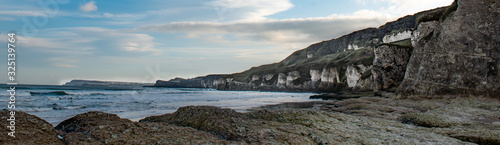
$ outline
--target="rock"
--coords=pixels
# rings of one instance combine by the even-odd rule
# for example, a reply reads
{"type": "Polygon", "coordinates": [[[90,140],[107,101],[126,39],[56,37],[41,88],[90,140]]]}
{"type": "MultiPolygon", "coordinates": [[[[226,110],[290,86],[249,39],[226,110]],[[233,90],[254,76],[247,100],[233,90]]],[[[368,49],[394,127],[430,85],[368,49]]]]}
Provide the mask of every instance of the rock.
{"type": "MultiPolygon", "coordinates": [[[[55,127],[58,130],[60,130],[66,133],[77,132],[83,133],[87,137],[100,142],[105,143],[106,139],[112,138],[113,135],[121,133],[128,129],[136,126],[136,124],[131,121],[126,119],[122,119],[115,114],[111,114],[100,112],[87,112],[89,113],[80,114],[73,117],[62,122],[55,127]]],[[[66,134],[62,134],[64,138],[66,134]]]]}
{"type": "Polygon", "coordinates": [[[23,112],[15,111],[15,134],[14,132],[15,137],[9,136],[8,133],[12,131],[7,127],[11,123],[7,119],[11,118],[10,111],[2,110],[4,111],[0,111],[0,120],[2,120],[2,131],[0,135],[0,144],[22,144],[26,145],[33,144],[51,144],[58,145],[58,144],[62,145],[63,143],[58,137],[57,132],[51,124],[44,120],[36,116],[23,112]]]}
{"type": "Polygon", "coordinates": [[[371,92],[354,92],[351,91],[347,92],[341,92],[337,94],[335,93],[329,93],[317,95],[314,95],[310,96],[310,99],[314,99],[331,100],[341,100],[352,99],[369,96],[373,96],[374,94],[371,92]]]}
{"type": "Polygon", "coordinates": [[[207,106],[188,106],[179,108],[175,113],[148,117],[139,122],[159,122],[172,124],[181,126],[192,127],[196,129],[212,133],[223,139],[235,142],[243,142],[254,144],[271,144],[276,143],[280,144],[284,143],[299,144],[307,144],[316,143],[311,138],[303,136],[299,134],[290,133],[288,130],[300,131],[301,129],[307,130],[307,128],[296,126],[288,126],[280,123],[267,121],[260,119],[252,118],[246,114],[240,113],[230,109],[223,109],[219,107],[207,106]]]}
{"type": "Polygon", "coordinates": [[[407,67],[407,65],[411,55],[412,49],[411,47],[405,47],[394,45],[381,45],[374,49],[375,58],[373,62],[373,67],[372,72],[374,79],[375,88],[374,89],[375,92],[385,91],[394,92],[399,85],[400,85],[404,78],[407,67]]]}
{"type": "Polygon", "coordinates": [[[122,119],[115,114],[111,114],[100,112],[87,112],[89,113],[80,114],[62,122],[55,128],[60,131],[66,144],[183,144],[187,143],[194,144],[227,144],[228,142],[208,133],[189,128],[175,126],[163,123],[153,123],[149,122],[145,123],[139,123],[133,122],[127,119],[122,119]]]}
{"type": "Polygon", "coordinates": [[[413,32],[412,43],[414,48],[404,80],[398,90],[399,94],[408,95],[414,94],[421,95],[484,95],[494,97],[500,97],[500,32],[500,22],[498,18],[500,15],[500,2],[493,0],[458,0],[458,7],[455,12],[451,12],[441,21],[435,21],[423,22],[419,24],[417,30],[413,32]]]}
{"type": "MultiPolygon", "coordinates": [[[[157,122],[173,124],[190,127],[209,132],[217,135],[234,143],[255,144],[364,144],[444,144],[448,143],[455,144],[468,144],[459,140],[434,133],[430,130],[425,129],[403,124],[399,122],[381,119],[354,116],[333,112],[328,112],[309,109],[261,109],[246,113],[239,113],[229,109],[223,109],[218,107],[204,106],[190,106],[181,108],[175,113],[149,117],[141,120],[141,123],[146,122],[157,122]]],[[[311,104],[291,105],[282,106],[277,108],[287,107],[302,108],[309,106],[315,106],[315,102],[311,104]]]]}

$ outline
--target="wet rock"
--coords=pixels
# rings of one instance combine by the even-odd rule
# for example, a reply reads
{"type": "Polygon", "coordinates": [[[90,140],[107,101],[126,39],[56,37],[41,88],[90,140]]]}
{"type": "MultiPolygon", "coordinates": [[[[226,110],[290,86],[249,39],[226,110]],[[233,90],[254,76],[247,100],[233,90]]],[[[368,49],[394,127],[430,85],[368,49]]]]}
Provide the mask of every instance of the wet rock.
{"type": "Polygon", "coordinates": [[[310,96],[309,98],[312,99],[332,100],[342,100],[351,99],[360,98],[366,96],[371,96],[375,95],[371,92],[352,92],[350,91],[348,92],[330,93],[315,95],[310,96]]]}
{"type": "Polygon", "coordinates": [[[9,136],[8,133],[12,131],[7,127],[11,123],[7,121],[11,116],[9,111],[3,110],[5,111],[0,111],[0,119],[2,123],[2,127],[0,135],[0,144],[23,144],[27,145],[32,144],[53,144],[55,145],[64,143],[58,138],[56,131],[52,125],[46,121],[36,116],[28,114],[24,112],[15,111],[15,134],[14,132],[15,137],[9,136]]]}
{"type": "Polygon", "coordinates": [[[66,133],[77,132],[83,133],[85,135],[89,138],[93,139],[100,142],[105,143],[106,139],[112,138],[113,135],[121,133],[128,129],[137,126],[133,122],[127,119],[122,119],[115,114],[110,114],[101,112],[97,112],[93,111],[95,112],[90,112],[82,114],[77,115],[60,123],[56,127],[57,130],[60,130],[66,133]]]}
{"type": "Polygon", "coordinates": [[[334,112],[328,112],[311,109],[262,109],[247,113],[238,113],[233,110],[207,106],[189,106],[181,108],[175,113],[149,117],[140,121],[143,122],[158,122],[167,123],[190,127],[201,130],[213,133],[225,139],[238,143],[261,144],[337,144],[341,143],[356,144],[426,144],[433,143],[438,144],[443,143],[468,144],[457,139],[435,134],[424,128],[416,128],[410,125],[406,125],[396,121],[353,116],[334,112]]]}
{"type": "Polygon", "coordinates": [[[229,143],[229,142],[222,140],[215,136],[208,133],[199,131],[191,128],[181,127],[171,125],[163,123],[139,123],[133,122],[127,119],[122,119],[115,114],[111,114],[100,112],[87,112],[89,113],[80,114],[74,117],[64,121],[55,128],[60,131],[66,144],[187,144],[220,144],[229,143]]]}
{"type": "MultiPolygon", "coordinates": [[[[267,121],[250,117],[243,113],[239,113],[230,109],[223,109],[219,107],[207,106],[188,106],[179,108],[175,113],[148,117],[139,122],[159,122],[168,123],[181,126],[191,127],[214,134],[225,140],[247,143],[269,144],[276,143],[281,143],[310,144],[315,142],[308,137],[303,137],[300,135],[290,133],[284,130],[288,130],[295,129],[291,126],[282,125],[279,123],[267,121]]],[[[295,130],[308,129],[303,127],[297,127],[295,130]]]]}

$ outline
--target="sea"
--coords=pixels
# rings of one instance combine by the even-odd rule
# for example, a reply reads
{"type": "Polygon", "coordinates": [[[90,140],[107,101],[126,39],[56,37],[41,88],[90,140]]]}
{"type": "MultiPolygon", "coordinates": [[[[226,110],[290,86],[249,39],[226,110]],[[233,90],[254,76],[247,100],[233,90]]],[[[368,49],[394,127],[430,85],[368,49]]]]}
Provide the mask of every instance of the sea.
{"type": "MultiPolygon", "coordinates": [[[[18,86],[16,89],[15,110],[22,111],[35,115],[47,121],[55,126],[61,122],[74,116],[83,113],[91,111],[99,111],[116,114],[122,118],[126,118],[133,121],[137,121],[148,116],[165,114],[175,112],[179,107],[195,105],[207,105],[233,109],[239,112],[245,112],[250,108],[287,102],[299,102],[312,101],[308,98],[315,93],[264,92],[256,91],[221,91],[213,89],[199,88],[171,88],[145,87],[141,89],[125,89],[113,90],[107,89],[69,88],[61,86],[18,86]]],[[[7,85],[0,85],[0,89],[4,89],[6,91],[0,91],[0,109],[7,109],[9,102],[9,90],[7,85]]]]}

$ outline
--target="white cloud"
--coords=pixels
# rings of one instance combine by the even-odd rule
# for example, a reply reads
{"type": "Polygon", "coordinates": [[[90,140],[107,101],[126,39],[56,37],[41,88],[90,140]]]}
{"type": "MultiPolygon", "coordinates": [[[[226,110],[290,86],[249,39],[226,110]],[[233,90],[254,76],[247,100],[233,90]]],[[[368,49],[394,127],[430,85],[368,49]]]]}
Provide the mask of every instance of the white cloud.
{"type": "Polygon", "coordinates": [[[154,47],[158,44],[154,42],[154,37],[146,34],[123,32],[116,30],[106,29],[94,27],[74,27],[70,28],[64,28],[40,30],[43,35],[36,37],[29,37],[17,36],[18,44],[19,45],[26,49],[32,49],[29,51],[38,51],[58,55],[68,55],[75,56],[90,55],[101,52],[111,52],[115,53],[124,52],[140,52],[155,55],[161,54],[160,50],[154,47]]]}
{"type": "Polygon", "coordinates": [[[99,8],[95,5],[95,1],[91,1],[85,4],[80,7],[80,10],[87,12],[94,11],[98,9],[99,8]]]}
{"type": "Polygon", "coordinates": [[[389,21],[390,17],[381,13],[370,11],[360,11],[350,15],[334,15],[327,17],[277,20],[268,20],[257,22],[232,22],[228,23],[212,22],[177,22],[161,25],[140,27],[131,31],[142,31],[162,33],[172,33],[182,35],[186,38],[196,39],[211,40],[215,43],[225,42],[243,44],[241,43],[268,44],[279,46],[283,49],[297,49],[305,47],[310,44],[319,41],[332,39],[353,31],[369,27],[377,27],[389,21]]]}
{"type": "Polygon", "coordinates": [[[103,16],[106,17],[114,17],[116,15],[109,13],[104,13],[103,16]]]}
{"type": "Polygon", "coordinates": [[[0,17],[0,21],[14,21],[15,19],[8,17],[0,17]]]}
{"type": "Polygon", "coordinates": [[[389,14],[393,17],[398,18],[396,17],[401,17],[406,15],[410,15],[426,10],[433,9],[439,7],[446,6],[450,5],[453,1],[454,0],[353,0],[356,2],[363,5],[373,3],[387,3],[386,6],[374,11],[377,11],[381,13],[389,14]]]}
{"type": "Polygon", "coordinates": [[[43,16],[43,14],[39,12],[33,11],[20,10],[16,11],[0,11],[0,15],[18,16],[43,16]]]}
{"type": "Polygon", "coordinates": [[[209,2],[208,5],[213,7],[216,10],[220,20],[233,20],[250,21],[254,21],[267,20],[266,16],[272,15],[280,12],[288,10],[294,6],[289,0],[234,0],[214,0],[216,1],[209,2]]]}
{"type": "Polygon", "coordinates": [[[77,60],[73,58],[73,59],[58,57],[53,57],[48,59],[54,66],[59,67],[67,68],[71,68],[80,67],[76,65],[71,64],[73,63],[77,63],[78,62],[77,60]]]}

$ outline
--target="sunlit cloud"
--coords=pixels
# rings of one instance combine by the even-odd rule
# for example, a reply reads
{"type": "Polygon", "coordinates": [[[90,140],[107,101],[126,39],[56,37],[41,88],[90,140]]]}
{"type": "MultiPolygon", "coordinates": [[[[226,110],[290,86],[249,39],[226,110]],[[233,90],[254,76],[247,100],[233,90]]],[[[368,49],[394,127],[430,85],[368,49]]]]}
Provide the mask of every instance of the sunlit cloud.
{"type": "Polygon", "coordinates": [[[231,20],[250,21],[254,21],[267,20],[266,15],[267,16],[288,10],[294,6],[289,0],[271,0],[273,1],[267,0],[217,0],[207,3],[207,5],[212,6],[216,10],[220,20],[231,20]]]}
{"type": "Polygon", "coordinates": [[[94,11],[95,11],[99,8],[94,4],[96,4],[95,1],[91,1],[84,4],[85,5],[80,6],[80,10],[87,12],[94,11]]]}
{"type": "Polygon", "coordinates": [[[17,10],[15,11],[0,11],[0,15],[13,16],[43,16],[43,14],[39,12],[35,11],[23,10],[17,10]]]}
{"type": "Polygon", "coordinates": [[[326,17],[294,19],[274,20],[268,20],[256,22],[230,22],[226,23],[216,22],[177,22],[161,25],[139,27],[139,28],[128,30],[134,32],[167,33],[172,33],[182,35],[186,38],[193,39],[198,39],[211,40],[215,43],[222,42],[244,42],[278,44],[284,46],[280,49],[293,47],[295,49],[306,46],[310,43],[334,38],[355,30],[370,27],[377,27],[385,23],[392,18],[388,16],[380,13],[376,13],[368,11],[361,11],[350,15],[334,15],[326,17]]]}

